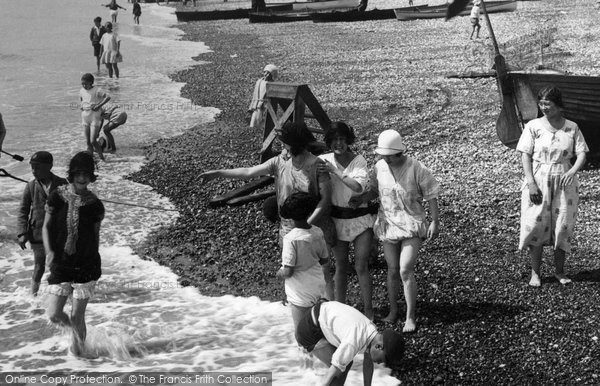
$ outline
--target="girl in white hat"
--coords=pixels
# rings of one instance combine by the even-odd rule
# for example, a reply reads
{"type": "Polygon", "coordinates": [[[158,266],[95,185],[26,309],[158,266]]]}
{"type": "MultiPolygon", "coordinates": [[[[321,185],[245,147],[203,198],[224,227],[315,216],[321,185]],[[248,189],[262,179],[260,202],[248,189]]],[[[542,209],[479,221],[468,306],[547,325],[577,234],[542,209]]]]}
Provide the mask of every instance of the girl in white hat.
{"type": "Polygon", "coordinates": [[[417,254],[424,239],[434,239],[439,233],[439,213],[437,199],[440,187],[430,171],[419,162],[405,155],[406,147],[399,133],[394,130],[385,130],[379,135],[377,147],[375,151],[381,158],[375,165],[370,178],[370,190],[350,201],[355,204],[369,201],[379,195],[380,207],[374,229],[376,236],[383,242],[384,254],[388,267],[387,283],[390,309],[385,321],[396,322],[398,315],[397,295],[401,278],[407,307],[403,332],[412,332],[416,330],[416,320],[415,316],[417,288],[414,272],[417,254]],[[423,201],[428,201],[432,220],[431,224],[427,223],[423,201]]]}

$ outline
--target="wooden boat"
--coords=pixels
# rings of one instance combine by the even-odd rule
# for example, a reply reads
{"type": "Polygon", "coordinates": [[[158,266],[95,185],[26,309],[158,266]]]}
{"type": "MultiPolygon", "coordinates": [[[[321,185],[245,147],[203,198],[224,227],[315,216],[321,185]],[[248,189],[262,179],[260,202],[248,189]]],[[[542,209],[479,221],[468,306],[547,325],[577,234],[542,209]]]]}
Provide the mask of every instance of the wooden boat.
{"type": "Polygon", "coordinates": [[[341,11],[337,10],[331,11],[310,13],[310,17],[312,21],[317,23],[326,22],[348,22],[372,20],[376,20],[391,19],[395,18],[394,9],[382,9],[384,10],[375,9],[364,11],[360,11],[356,9],[352,9],[348,11],[341,11]]]}
{"type": "Polygon", "coordinates": [[[359,0],[329,0],[318,2],[298,2],[290,3],[291,9],[287,8],[283,9],[281,7],[277,8],[267,7],[267,11],[264,12],[252,11],[248,13],[250,23],[272,23],[310,20],[310,14],[317,12],[327,12],[332,10],[347,11],[358,8],[359,0]]]}
{"type": "MultiPolygon", "coordinates": [[[[218,9],[214,10],[178,9],[175,12],[178,21],[183,22],[191,21],[212,20],[243,19],[248,18],[251,11],[251,9],[238,8],[236,9],[218,9]]],[[[266,6],[268,12],[277,11],[293,11],[295,2],[288,2],[286,3],[267,3],[266,6]]],[[[298,3],[301,5],[307,3],[298,3]]]]}
{"type": "Polygon", "coordinates": [[[581,130],[590,149],[591,154],[600,155],[600,77],[592,76],[578,76],[545,72],[508,71],[507,76],[508,88],[515,92],[503,96],[504,100],[508,99],[510,103],[504,103],[496,125],[497,134],[502,143],[511,148],[515,148],[525,123],[541,115],[537,106],[537,92],[546,85],[555,85],[561,90],[564,107],[563,113],[566,118],[577,123],[581,130]],[[512,122],[516,116],[517,126],[512,122]]]}
{"type": "MultiPolygon", "coordinates": [[[[408,10],[401,8],[394,9],[395,14],[397,19],[402,21],[420,19],[424,19],[445,18],[448,5],[430,6],[424,5],[415,7],[416,9],[412,10],[408,10]]],[[[485,4],[486,11],[489,15],[491,13],[508,12],[513,11],[517,9],[517,1],[513,0],[504,0],[502,1],[486,1],[485,4]]],[[[472,4],[469,4],[464,10],[460,12],[458,16],[466,16],[470,15],[472,4]]]]}
{"type": "Polygon", "coordinates": [[[282,11],[272,12],[267,11],[267,12],[248,12],[249,23],[277,23],[288,22],[303,21],[310,20],[310,13],[305,11],[300,12],[296,11],[282,11]]]}

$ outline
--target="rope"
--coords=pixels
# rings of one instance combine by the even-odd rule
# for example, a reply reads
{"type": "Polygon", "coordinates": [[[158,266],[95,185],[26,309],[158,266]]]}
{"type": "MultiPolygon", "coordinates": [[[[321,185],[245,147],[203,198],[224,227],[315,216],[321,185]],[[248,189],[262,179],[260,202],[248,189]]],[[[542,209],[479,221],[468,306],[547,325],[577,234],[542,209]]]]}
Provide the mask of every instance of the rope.
{"type": "MultiPolygon", "coordinates": [[[[101,199],[102,202],[112,203],[115,204],[131,206],[144,208],[148,209],[168,211],[178,211],[175,209],[171,209],[160,207],[143,205],[137,204],[118,201],[116,201],[105,199],[101,199]]],[[[18,177],[12,175],[5,170],[0,168],[0,177],[9,177],[26,183],[29,182],[18,177]]]]}

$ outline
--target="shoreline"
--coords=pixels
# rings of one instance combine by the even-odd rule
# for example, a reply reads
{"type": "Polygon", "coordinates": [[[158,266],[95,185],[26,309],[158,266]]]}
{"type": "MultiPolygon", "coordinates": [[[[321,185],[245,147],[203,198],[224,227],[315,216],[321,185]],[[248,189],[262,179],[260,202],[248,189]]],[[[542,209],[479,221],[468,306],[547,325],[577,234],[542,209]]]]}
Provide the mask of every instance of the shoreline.
{"type": "MultiPolygon", "coordinates": [[[[407,337],[407,358],[394,373],[403,383],[450,382],[553,382],[594,379],[584,359],[595,349],[589,339],[600,326],[599,318],[589,321],[589,315],[600,314],[600,307],[585,300],[600,295],[596,284],[600,279],[594,260],[600,251],[596,239],[598,205],[593,198],[600,185],[598,169],[580,172],[582,195],[573,256],[566,261],[568,274],[577,275],[575,289],[563,291],[545,274],[543,289],[535,293],[526,286],[528,267],[524,254],[517,251],[521,171],[515,152],[502,146],[495,136],[494,124],[499,108],[495,80],[448,80],[444,74],[465,69],[489,69],[488,39],[467,43],[470,25],[465,17],[448,22],[366,22],[317,25],[307,22],[272,25],[251,25],[241,20],[188,23],[180,26],[186,40],[202,40],[212,51],[195,58],[203,63],[173,75],[173,80],[186,83],[180,94],[199,106],[214,106],[222,110],[214,123],[193,127],[181,136],[160,140],[147,149],[151,159],[131,178],[152,187],[171,200],[181,213],[175,223],[152,233],[135,252],[170,267],[180,278],[182,284],[195,286],[205,295],[257,296],[264,300],[277,301],[283,297],[283,286],[273,277],[280,261],[276,226],[264,220],[260,203],[212,209],[206,206],[207,200],[244,183],[222,180],[199,186],[194,175],[208,169],[247,166],[257,163],[261,134],[248,128],[246,109],[255,82],[268,62],[280,66],[281,81],[307,83],[332,120],[343,119],[356,129],[357,141],[353,147],[373,164],[372,150],[379,132],[390,127],[400,130],[408,144],[410,156],[426,164],[442,184],[440,238],[422,246],[416,270],[419,292],[417,304],[419,331],[407,337]],[[562,343],[556,348],[536,353],[542,345],[528,333],[534,330],[538,339],[562,343]],[[520,364],[523,370],[515,374],[510,364],[520,364]]],[[[536,20],[525,10],[540,7],[536,2],[519,2],[529,6],[520,13],[495,15],[491,22],[503,44],[536,31],[536,20]]],[[[381,253],[373,265],[373,300],[378,314],[387,311],[386,268],[381,253]]],[[[582,73],[598,73],[592,62],[594,51],[586,50],[591,43],[583,39],[573,57],[560,59],[582,73]]],[[[572,48],[579,37],[560,22],[557,45],[572,48]]],[[[356,275],[349,276],[348,303],[362,309],[356,275]]],[[[589,1],[575,1],[574,10],[560,17],[581,18],[589,1]]],[[[599,26],[591,31],[581,27],[580,34],[599,33],[599,26]]],[[[591,15],[579,25],[591,26],[591,15]]],[[[553,1],[564,9],[565,1],[553,1]]],[[[400,295],[401,312],[405,305],[400,295]]]]}

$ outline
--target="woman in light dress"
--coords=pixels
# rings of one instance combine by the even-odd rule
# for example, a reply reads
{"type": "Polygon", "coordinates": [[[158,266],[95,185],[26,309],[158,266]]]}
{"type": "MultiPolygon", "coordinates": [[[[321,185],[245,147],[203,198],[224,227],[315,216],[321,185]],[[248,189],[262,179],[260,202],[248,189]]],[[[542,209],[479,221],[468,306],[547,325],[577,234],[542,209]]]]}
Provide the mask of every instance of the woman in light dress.
{"type": "Polygon", "coordinates": [[[109,73],[109,77],[112,78],[114,74],[119,79],[119,69],[117,63],[121,63],[123,59],[120,50],[121,41],[117,34],[113,30],[113,26],[111,22],[105,23],[106,33],[102,37],[100,41],[102,48],[101,59],[101,63],[106,65],[106,67],[109,73]]]}
{"type": "Polygon", "coordinates": [[[577,214],[579,182],[576,174],[585,162],[586,154],[589,150],[584,138],[576,123],[564,118],[561,109],[563,108],[562,95],[559,89],[549,85],[538,92],[539,107],[544,116],[528,122],[522,133],[516,149],[522,153],[521,157],[525,178],[522,189],[521,222],[519,249],[528,249],[531,263],[531,277],[529,285],[538,288],[541,284],[540,273],[543,245],[551,245],[554,249],[555,278],[564,286],[572,282],[564,273],[565,255],[572,249],[570,244],[577,214]],[[569,161],[576,156],[574,164],[569,161]]]}

